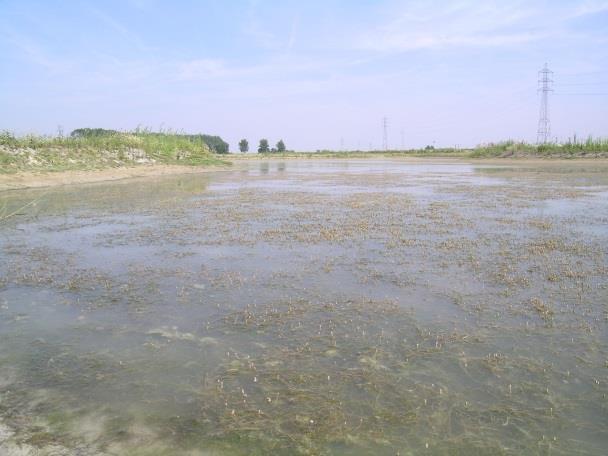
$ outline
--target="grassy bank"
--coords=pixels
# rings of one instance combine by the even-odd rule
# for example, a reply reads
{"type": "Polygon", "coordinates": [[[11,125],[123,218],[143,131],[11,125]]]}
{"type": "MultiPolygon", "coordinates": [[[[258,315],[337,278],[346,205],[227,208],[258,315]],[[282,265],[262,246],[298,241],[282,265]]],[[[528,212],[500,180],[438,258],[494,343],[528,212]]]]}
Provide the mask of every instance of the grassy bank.
{"type": "Polygon", "coordinates": [[[218,157],[202,139],[197,140],[190,136],[171,133],[157,133],[144,130],[137,130],[133,132],[107,132],[103,134],[94,134],[62,136],[42,136],[30,135],[19,137],[7,132],[0,133],[0,173],[13,173],[23,171],[58,171],[99,169],[149,164],[211,165],[227,163],[218,157]]]}
{"type": "Polygon", "coordinates": [[[280,153],[266,153],[246,154],[235,155],[235,157],[258,158],[274,158],[278,157],[285,158],[371,158],[394,157],[441,157],[466,158],[470,156],[469,152],[463,149],[436,149],[432,151],[416,150],[398,150],[376,151],[362,151],[358,150],[348,151],[340,151],[324,150],[312,152],[304,152],[288,151],[280,153]]]}
{"type": "Polygon", "coordinates": [[[494,144],[481,145],[469,151],[469,156],[473,158],[496,157],[524,157],[528,156],[539,157],[554,157],[561,158],[608,157],[608,138],[590,138],[585,141],[570,140],[564,143],[559,144],[555,143],[550,143],[535,145],[523,142],[507,141],[494,144]]]}
{"type": "Polygon", "coordinates": [[[432,157],[455,158],[524,158],[528,157],[537,158],[608,158],[608,139],[602,138],[589,138],[585,141],[570,140],[565,143],[530,144],[524,142],[508,141],[479,145],[473,148],[437,148],[430,146],[420,149],[359,151],[361,150],[347,151],[319,150],[315,152],[296,152],[290,151],[282,153],[265,153],[255,154],[259,157],[273,157],[277,156],[295,158],[359,158],[382,157],[432,157]]]}

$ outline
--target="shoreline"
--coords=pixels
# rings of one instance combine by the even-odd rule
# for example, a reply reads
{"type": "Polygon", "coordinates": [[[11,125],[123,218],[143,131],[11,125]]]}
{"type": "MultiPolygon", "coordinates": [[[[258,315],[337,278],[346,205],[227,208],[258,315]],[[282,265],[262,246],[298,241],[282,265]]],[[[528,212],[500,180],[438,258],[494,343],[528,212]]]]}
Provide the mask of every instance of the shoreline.
{"type": "Polygon", "coordinates": [[[533,156],[487,157],[445,156],[440,155],[428,156],[377,154],[357,155],[347,156],[317,155],[311,154],[311,156],[292,154],[283,155],[261,154],[248,153],[250,154],[231,154],[228,158],[233,164],[254,161],[285,161],[334,160],[338,161],[345,160],[381,160],[417,163],[465,163],[477,165],[524,165],[562,165],[569,164],[578,166],[593,164],[608,165],[608,157],[553,157],[533,156]]]}
{"type": "Polygon", "coordinates": [[[471,157],[464,155],[431,155],[383,154],[352,153],[352,155],[346,154],[290,154],[266,154],[248,153],[246,154],[231,154],[226,158],[234,163],[239,162],[273,160],[312,160],[316,159],[323,160],[388,160],[418,162],[435,162],[439,161],[454,162],[481,163],[574,163],[608,163],[608,156],[550,156],[532,155],[510,156],[502,157],[498,156],[478,157],[471,157]]]}
{"type": "Polygon", "coordinates": [[[228,166],[215,165],[207,166],[196,166],[176,165],[156,164],[154,165],[146,165],[88,170],[44,171],[22,171],[11,174],[0,174],[0,192],[33,188],[39,188],[105,182],[136,178],[155,177],[171,175],[203,173],[226,170],[228,166]]]}
{"type": "Polygon", "coordinates": [[[42,170],[30,171],[22,171],[10,174],[0,174],[0,192],[33,188],[41,188],[115,181],[136,178],[156,177],[172,175],[205,173],[235,169],[230,166],[237,162],[260,161],[330,160],[342,160],[346,159],[361,160],[385,160],[404,161],[414,163],[462,163],[512,166],[517,165],[564,165],[568,164],[576,166],[594,164],[608,165],[608,158],[558,158],[532,157],[484,158],[451,157],[433,156],[428,157],[380,155],[376,156],[370,155],[365,156],[341,157],[330,156],[264,155],[253,154],[241,155],[235,154],[228,157],[233,163],[226,165],[195,166],[160,164],[86,170],[46,171],[42,170]]]}

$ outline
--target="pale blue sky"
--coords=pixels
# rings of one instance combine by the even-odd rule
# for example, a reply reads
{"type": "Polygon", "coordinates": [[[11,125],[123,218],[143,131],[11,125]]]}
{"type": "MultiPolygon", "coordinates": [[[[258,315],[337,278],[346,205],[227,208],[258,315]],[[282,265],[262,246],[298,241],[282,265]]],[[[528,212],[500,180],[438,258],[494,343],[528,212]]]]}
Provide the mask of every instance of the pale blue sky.
{"type": "Polygon", "coordinates": [[[141,0],[103,1],[56,1],[0,0],[0,128],[20,133],[54,133],[60,124],[66,132],[78,127],[133,128],[138,125],[219,134],[230,142],[233,151],[241,136],[253,143],[266,136],[273,144],[282,137],[289,148],[301,150],[348,148],[380,147],[382,139],[381,118],[386,115],[389,121],[390,147],[401,147],[402,131],[406,148],[435,143],[439,145],[468,145],[510,138],[535,141],[539,103],[536,87],[537,72],[546,61],[555,73],[555,92],[550,102],[553,135],[562,139],[574,134],[608,136],[608,0],[486,1],[403,1],[339,0],[279,1],[263,0],[169,1],[141,0]]]}

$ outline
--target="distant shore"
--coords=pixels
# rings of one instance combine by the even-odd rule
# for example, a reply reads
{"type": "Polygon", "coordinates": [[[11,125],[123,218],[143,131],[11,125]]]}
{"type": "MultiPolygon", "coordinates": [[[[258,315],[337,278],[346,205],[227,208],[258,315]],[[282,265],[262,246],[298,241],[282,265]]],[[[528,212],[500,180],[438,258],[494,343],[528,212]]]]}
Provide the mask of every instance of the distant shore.
{"type": "Polygon", "coordinates": [[[493,159],[502,160],[514,159],[519,160],[587,160],[608,159],[608,151],[601,150],[595,151],[551,151],[543,153],[527,150],[487,150],[480,148],[476,149],[438,149],[427,151],[416,150],[412,151],[339,151],[302,152],[291,151],[279,153],[255,153],[251,152],[245,153],[232,153],[225,157],[231,160],[256,159],[313,159],[318,158],[355,159],[359,158],[406,159],[457,159],[472,160],[476,159],[487,160],[493,159]]]}
{"type": "Polygon", "coordinates": [[[419,149],[397,150],[355,150],[347,151],[321,150],[306,152],[291,151],[258,153],[228,153],[230,145],[219,137],[200,134],[192,135],[170,132],[156,132],[139,129],[128,132],[87,128],[74,130],[69,136],[18,136],[6,131],[0,131],[0,191],[15,189],[89,183],[131,178],[205,172],[224,169],[234,163],[249,161],[324,160],[387,160],[421,162],[428,161],[498,163],[568,162],[595,163],[608,160],[608,139],[590,137],[583,142],[574,140],[561,144],[531,144],[512,140],[480,145],[470,148],[448,148],[429,145],[419,149]]]}
{"type": "Polygon", "coordinates": [[[338,157],[332,155],[310,154],[232,154],[223,157],[229,160],[223,165],[210,165],[196,166],[188,165],[156,164],[138,165],[86,170],[45,171],[40,169],[0,174],[0,191],[93,183],[126,179],[164,176],[171,175],[204,173],[231,169],[228,161],[243,162],[256,160],[265,161],[301,160],[314,159],[324,160],[333,159],[348,159],[363,160],[370,159],[405,161],[416,163],[435,162],[508,165],[520,165],[533,166],[537,164],[543,164],[577,166],[593,164],[608,165],[608,158],[604,157],[570,158],[529,156],[525,157],[489,158],[473,158],[454,156],[430,156],[424,157],[407,155],[357,154],[348,155],[344,154],[338,157]]]}

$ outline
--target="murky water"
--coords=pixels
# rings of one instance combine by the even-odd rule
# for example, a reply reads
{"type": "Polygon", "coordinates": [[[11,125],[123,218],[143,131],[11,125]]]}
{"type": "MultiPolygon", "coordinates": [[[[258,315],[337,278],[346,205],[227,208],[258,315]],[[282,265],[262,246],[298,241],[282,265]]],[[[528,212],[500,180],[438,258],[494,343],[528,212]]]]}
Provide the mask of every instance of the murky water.
{"type": "Polygon", "coordinates": [[[605,164],[487,165],[430,162],[301,160],[239,163],[229,172],[0,193],[0,214],[0,227],[0,454],[84,455],[315,454],[604,454],[608,445],[608,169],[605,164]]]}

